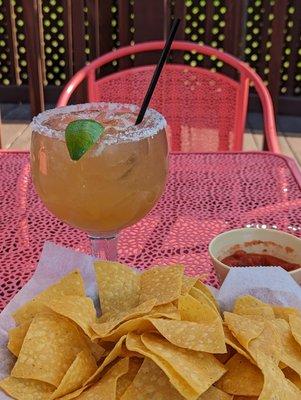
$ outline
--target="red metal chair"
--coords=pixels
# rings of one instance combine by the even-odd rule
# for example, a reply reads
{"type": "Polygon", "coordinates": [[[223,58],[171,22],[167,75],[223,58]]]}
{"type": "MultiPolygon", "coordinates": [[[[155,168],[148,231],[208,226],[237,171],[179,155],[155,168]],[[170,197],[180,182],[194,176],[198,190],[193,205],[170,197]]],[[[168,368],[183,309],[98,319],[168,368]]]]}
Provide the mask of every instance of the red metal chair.
{"type": "MultiPolygon", "coordinates": [[[[163,70],[151,102],[150,106],[161,112],[167,120],[170,139],[171,151],[242,151],[243,139],[248,103],[249,88],[252,83],[260,99],[263,111],[264,129],[269,150],[278,153],[279,151],[272,101],[269,93],[263,82],[257,73],[245,63],[230,55],[210,47],[182,41],[175,41],[172,46],[172,50],[189,51],[208,56],[213,56],[232,67],[238,72],[239,80],[235,80],[220,73],[197,67],[192,67],[181,64],[166,64],[163,70]]],[[[132,54],[148,52],[162,49],[165,43],[161,41],[143,43],[121,48],[98,58],[75,74],[63,90],[56,106],[63,106],[67,104],[72,93],[83,80],[87,79],[87,97],[89,102],[102,101],[110,101],[136,104],[140,106],[151,78],[155,66],[151,65],[135,67],[117,72],[100,79],[96,79],[96,70],[113,61],[132,54]]]]}

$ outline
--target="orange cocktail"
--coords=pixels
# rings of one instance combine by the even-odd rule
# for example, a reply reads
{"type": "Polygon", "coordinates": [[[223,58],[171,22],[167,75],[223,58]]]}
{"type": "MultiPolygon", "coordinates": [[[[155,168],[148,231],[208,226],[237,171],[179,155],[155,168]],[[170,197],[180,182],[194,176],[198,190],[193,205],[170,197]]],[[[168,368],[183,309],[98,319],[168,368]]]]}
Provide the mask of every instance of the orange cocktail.
{"type": "Polygon", "coordinates": [[[97,103],[64,107],[44,112],[35,118],[32,124],[31,163],[33,182],[40,197],[47,208],[60,219],[95,236],[115,235],[119,230],[137,222],[150,211],[162,193],[166,181],[168,163],[167,158],[168,153],[164,118],[154,110],[148,110],[141,124],[134,126],[137,110],[136,106],[107,103],[97,103]],[[64,132],[68,124],[75,119],[89,119],[98,121],[105,127],[104,132],[97,143],[77,161],[71,160],[65,142],[64,132]]]}

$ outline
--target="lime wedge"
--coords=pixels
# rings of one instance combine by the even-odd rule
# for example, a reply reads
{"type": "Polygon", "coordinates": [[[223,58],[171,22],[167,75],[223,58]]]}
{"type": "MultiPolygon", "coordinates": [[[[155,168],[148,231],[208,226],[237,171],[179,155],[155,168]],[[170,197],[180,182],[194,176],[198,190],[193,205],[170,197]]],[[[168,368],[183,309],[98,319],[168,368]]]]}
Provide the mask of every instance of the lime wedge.
{"type": "Polygon", "coordinates": [[[65,137],[66,143],[71,159],[76,161],[80,159],[98,140],[102,134],[104,130],[104,126],[96,121],[88,119],[84,119],[82,120],[76,120],[69,123],[65,131],[65,137]]]}

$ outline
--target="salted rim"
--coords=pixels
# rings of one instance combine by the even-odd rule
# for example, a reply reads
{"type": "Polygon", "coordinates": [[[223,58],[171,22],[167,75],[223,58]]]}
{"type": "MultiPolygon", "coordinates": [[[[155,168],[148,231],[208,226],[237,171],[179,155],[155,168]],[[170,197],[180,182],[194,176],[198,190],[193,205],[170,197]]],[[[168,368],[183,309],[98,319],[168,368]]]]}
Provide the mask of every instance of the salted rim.
{"type": "MultiPolygon", "coordinates": [[[[64,135],[65,131],[50,128],[44,125],[44,122],[54,115],[63,114],[70,112],[87,111],[101,111],[102,106],[106,111],[114,115],[114,111],[117,111],[126,108],[131,112],[138,112],[139,108],[137,105],[124,103],[96,102],[93,103],[86,103],[55,108],[43,112],[34,117],[30,125],[32,130],[39,133],[47,136],[64,140],[64,135]]],[[[117,131],[117,133],[113,134],[108,133],[103,136],[102,144],[111,144],[121,142],[137,141],[149,137],[156,135],[159,131],[165,128],[167,124],[165,119],[159,112],[149,107],[146,112],[143,121],[138,126],[134,125],[130,127],[118,128],[114,127],[117,131]]],[[[85,118],[92,118],[88,114],[85,118]]],[[[82,119],[85,119],[84,114],[82,119]]]]}

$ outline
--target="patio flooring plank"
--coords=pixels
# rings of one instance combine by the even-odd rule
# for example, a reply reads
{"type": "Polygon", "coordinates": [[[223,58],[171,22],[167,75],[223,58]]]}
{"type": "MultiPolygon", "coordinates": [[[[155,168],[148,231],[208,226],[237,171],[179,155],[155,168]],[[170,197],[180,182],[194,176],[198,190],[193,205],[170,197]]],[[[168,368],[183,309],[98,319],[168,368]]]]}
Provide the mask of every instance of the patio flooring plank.
{"type": "Polygon", "coordinates": [[[254,141],[254,136],[252,132],[250,131],[249,131],[245,133],[243,139],[243,149],[246,151],[255,151],[259,150],[259,149],[255,140],[254,141]]]}
{"type": "Polygon", "coordinates": [[[29,150],[30,148],[31,129],[28,123],[25,128],[21,134],[12,142],[9,148],[10,149],[11,149],[18,150],[16,149],[23,150],[29,150]]]}
{"type": "Polygon", "coordinates": [[[1,133],[2,147],[5,148],[10,148],[15,141],[21,136],[22,136],[24,131],[28,126],[29,122],[27,121],[9,121],[9,123],[2,123],[1,129],[1,133]]]}
{"type": "Polygon", "coordinates": [[[290,132],[284,132],[282,136],[285,140],[287,144],[287,145],[290,149],[290,150],[297,162],[301,165],[301,136],[299,136],[291,135],[290,132]]]}

